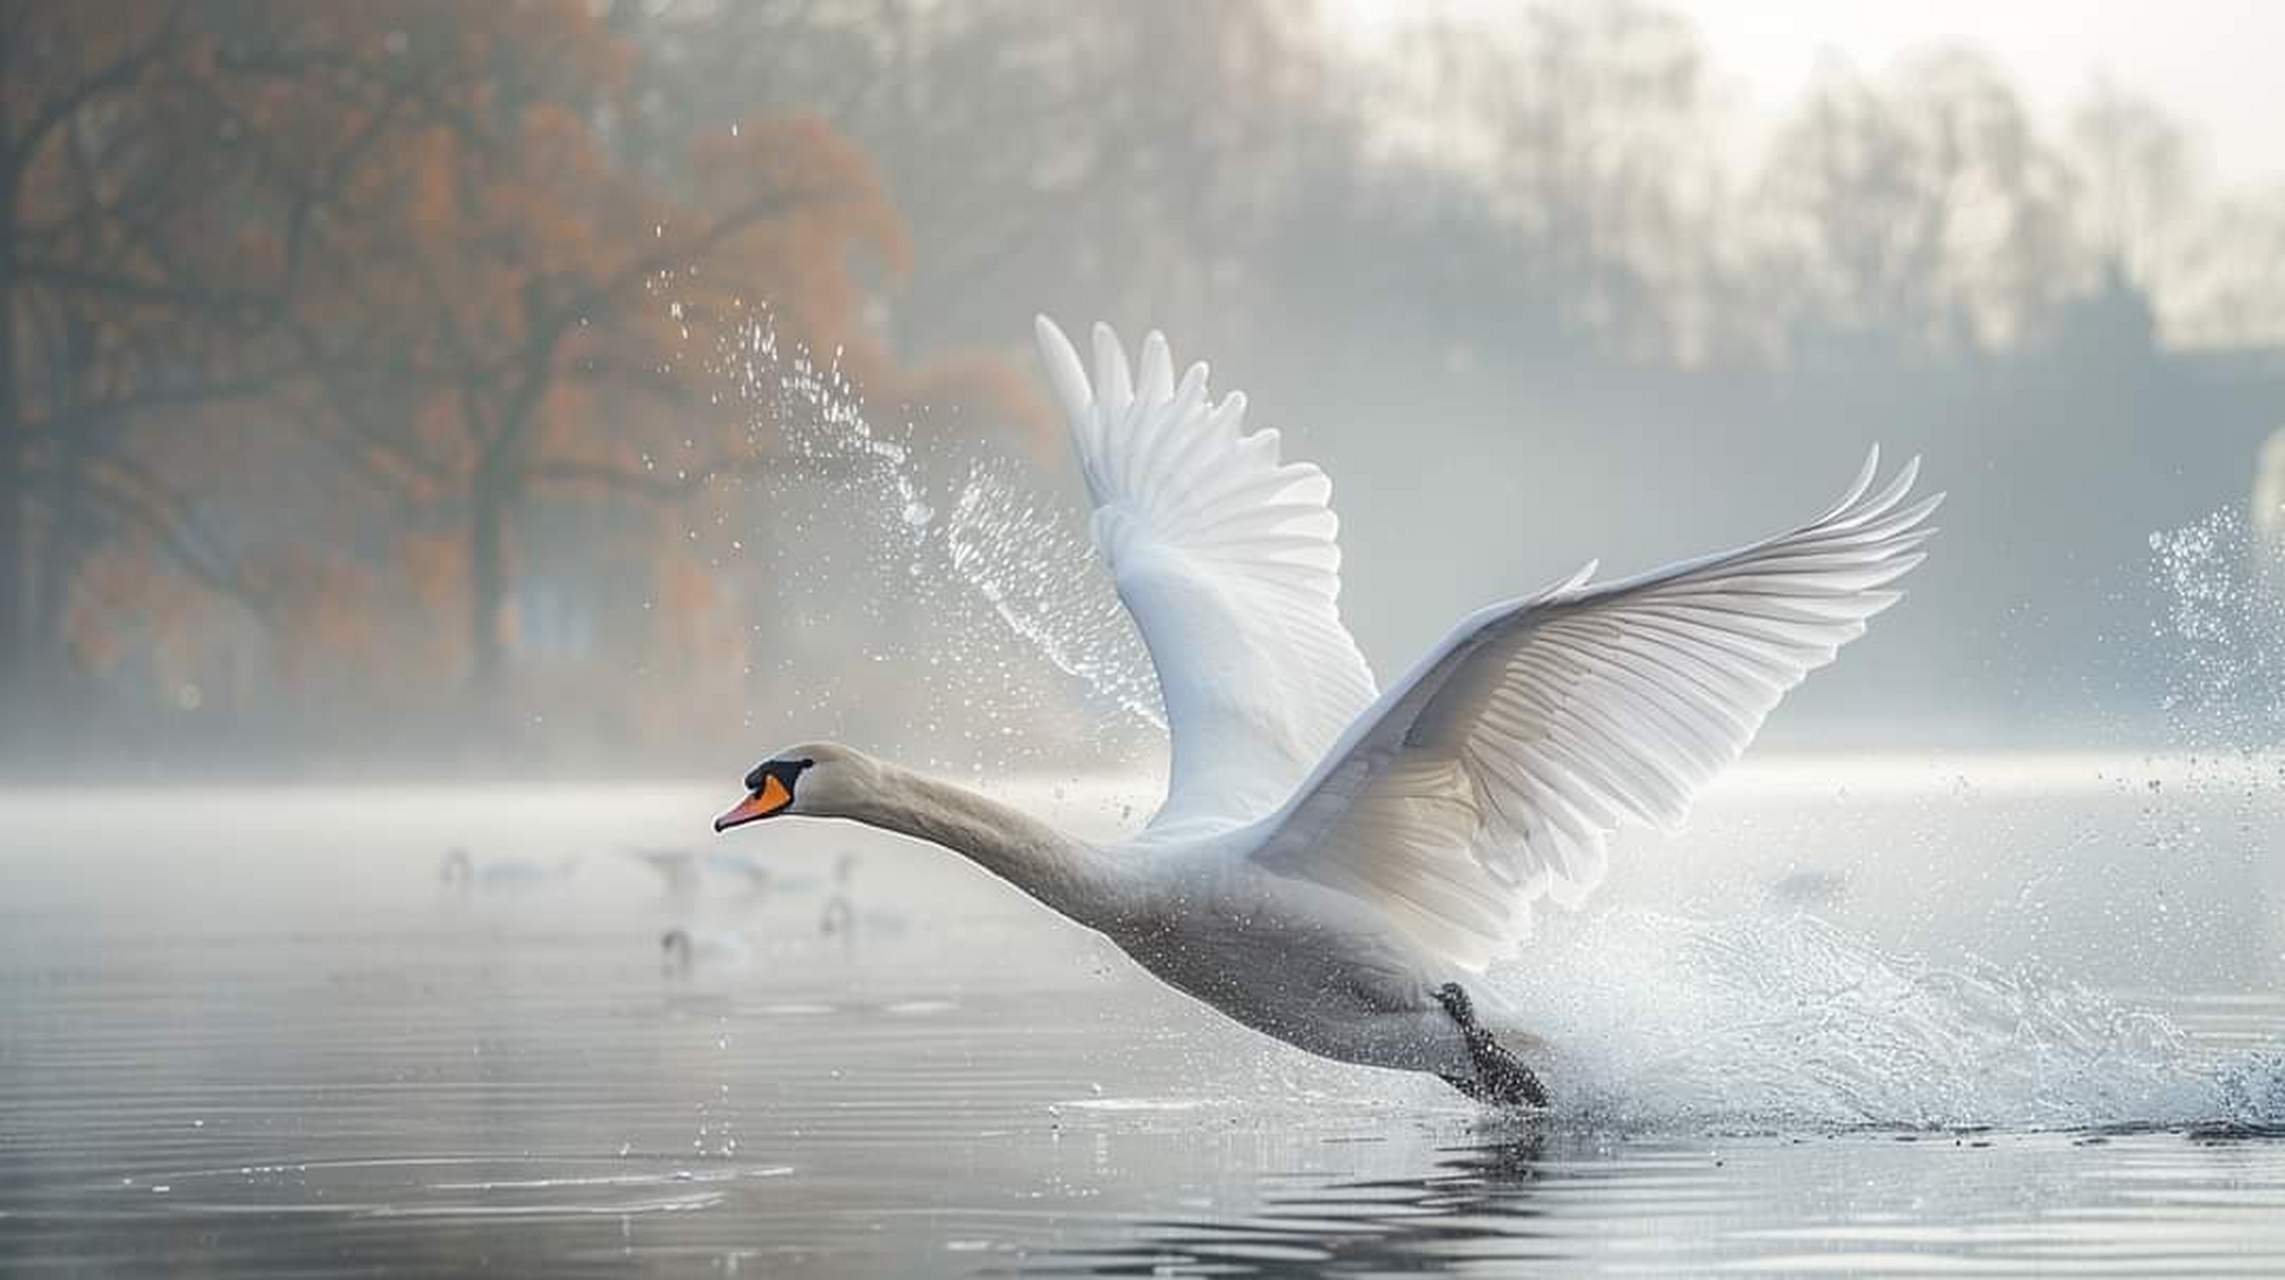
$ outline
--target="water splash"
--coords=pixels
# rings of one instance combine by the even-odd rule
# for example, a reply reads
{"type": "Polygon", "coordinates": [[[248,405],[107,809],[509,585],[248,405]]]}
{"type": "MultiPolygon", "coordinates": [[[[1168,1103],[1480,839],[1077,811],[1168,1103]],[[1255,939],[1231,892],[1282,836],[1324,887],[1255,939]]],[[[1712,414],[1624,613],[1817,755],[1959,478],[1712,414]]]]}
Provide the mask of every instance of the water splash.
{"type": "Polygon", "coordinates": [[[748,441],[756,453],[785,460],[765,473],[774,511],[798,531],[828,533],[835,557],[784,567],[775,580],[820,613],[854,606],[879,625],[868,632],[869,659],[929,671],[931,681],[966,679],[958,693],[961,715],[980,725],[992,758],[1007,759],[1061,752],[1038,732],[1075,702],[1083,721],[1075,732],[1113,760],[1132,756],[1138,735],[1163,726],[1156,683],[1139,638],[1119,604],[1075,510],[1045,494],[1028,464],[990,453],[984,441],[937,430],[924,409],[887,423],[876,417],[836,356],[823,361],[780,335],[764,307],[723,334],[706,366],[746,413],[748,441]],[[1063,687],[1041,687],[1028,669],[1040,660],[1070,680],[1063,687]]]}
{"type": "Polygon", "coordinates": [[[2180,784],[2162,788],[2155,777],[2143,817],[2151,852],[2186,875],[2231,876],[2246,884],[2261,916],[2273,918],[2285,889],[2277,868],[2276,833],[2285,827],[2285,555],[2275,530],[2259,527],[2237,508],[2225,508],[2189,525],[2151,534],[2152,572],[2161,603],[2153,625],[2163,683],[2162,707],[2171,748],[2188,753],[2180,784]]]}
{"type": "Polygon", "coordinates": [[[2225,508],[2189,525],[2150,534],[2153,575],[2161,597],[2161,612],[2152,625],[2162,656],[2164,685],[2163,708],[2179,744],[2193,749],[2259,751],[2285,743],[2285,592],[2272,540],[2253,530],[2239,511],[2225,508]]]}
{"type": "Polygon", "coordinates": [[[2166,1017],[2041,974],[1972,963],[1943,967],[1884,953],[1811,916],[1755,914],[1705,921],[1645,910],[1616,909],[1566,923],[1535,941],[1528,965],[1500,972],[1494,985],[1518,1023],[1557,1047],[1555,1071],[1580,1118],[1591,1124],[2068,1128],[2138,1125],[2234,1124],[2266,1128],[2285,1124],[2285,1053],[2215,1050],[2193,1041],[2166,1017]]]}
{"type": "Polygon", "coordinates": [[[946,548],[955,571],[987,601],[1003,623],[1060,669],[1137,720],[1163,729],[1165,722],[1157,684],[1142,643],[1095,558],[1092,541],[1060,512],[1044,510],[1007,468],[979,462],[958,495],[946,534],[946,548]]]}

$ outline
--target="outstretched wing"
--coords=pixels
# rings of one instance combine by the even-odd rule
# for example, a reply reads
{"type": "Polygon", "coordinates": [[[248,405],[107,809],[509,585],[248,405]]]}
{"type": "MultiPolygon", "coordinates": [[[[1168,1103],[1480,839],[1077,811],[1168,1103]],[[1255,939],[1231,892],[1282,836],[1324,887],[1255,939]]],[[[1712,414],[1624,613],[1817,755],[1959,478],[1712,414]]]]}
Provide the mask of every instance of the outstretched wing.
{"type": "Polygon", "coordinates": [[[1138,383],[1111,328],[1094,327],[1095,376],[1091,384],[1076,351],[1055,324],[1040,316],[1036,331],[1047,369],[1067,415],[1093,506],[1093,536],[1150,653],[1159,681],[1171,739],[1170,794],[1151,825],[1161,828],[1197,819],[1233,823],[1256,820],[1286,801],[1376,692],[1372,674],[1337,612],[1340,557],[1327,477],[1312,464],[1279,461],[1277,431],[1242,432],[1245,399],[1239,392],[1209,404],[1206,365],[1193,364],[1177,385],[1167,344],[1155,331],[1143,342],[1138,383]]]}
{"type": "Polygon", "coordinates": [[[1322,882],[1378,903],[1417,940],[1458,965],[1478,970],[1524,936],[1532,903],[1544,895],[1574,905],[1604,874],[1606,836],[1627,820],[1677,826],[1697,789],[1740,754],[1777,700],[1902,595],[1890,585],[1923,558],[1924,521],[1943,495],[1905,504],[1918,460],[1873,494],[1878,449],[1841,503],[1809,524],[1738,550],[1602,586],[1584,586],[1594,566],[1544,592],[1473,615],[1356,726],[1280,816],[1255,857],[1273,870],[1322,882]]]}

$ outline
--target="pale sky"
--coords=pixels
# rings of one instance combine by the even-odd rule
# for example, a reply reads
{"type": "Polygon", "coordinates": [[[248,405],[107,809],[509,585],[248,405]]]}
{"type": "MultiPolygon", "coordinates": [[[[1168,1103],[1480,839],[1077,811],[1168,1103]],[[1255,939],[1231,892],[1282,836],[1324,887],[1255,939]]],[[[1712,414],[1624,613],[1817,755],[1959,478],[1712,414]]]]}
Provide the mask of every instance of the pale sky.
{"type": "MultiPolygon", "coordinates": [[[[1966,41],[1994,55],[2049,127],[2102,76],[2157,102],[2189,127],[2211,175],[2224,186],[2270,185],[2285,179],[2285,0],[1890,0],[1666,0],[1664,7],[1691,17],[1698,25],[1718,74],[1728,79],[1758,117],[1774,114],[1798,98],[1822,57],[1835,54],[1860,70],[1876,74],[1902,54],[1934,44],[1966,41]]],[[[1419,0],[1332,0],[1365,32],[1385,30],[1424,8],[1419,0]]],[[[1446,12],[1496,19],[1520,0],[1441,0],[1446,12]]]]}

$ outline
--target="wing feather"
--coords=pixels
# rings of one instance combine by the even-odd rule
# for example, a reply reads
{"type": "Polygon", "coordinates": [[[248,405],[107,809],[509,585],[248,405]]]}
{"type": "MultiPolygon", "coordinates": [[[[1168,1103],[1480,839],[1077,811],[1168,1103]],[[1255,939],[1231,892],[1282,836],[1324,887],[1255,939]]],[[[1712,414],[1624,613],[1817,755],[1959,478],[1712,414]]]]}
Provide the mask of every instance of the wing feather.
{"type": "Polygon", "coordinates": [[[1282,461],[1277,431],[1244,432],[1245,396],[1232,392],[1216,403],[1208,399],[1208,367],[1194,363],[1177,381],[1170,349],[1161,334],[1148,335],[1133,366],[1108,325],[1092,331],[1093,378],[1056,325],[1041,316],[1036,332],[1049,380],[1066,414],[1092,505],[1094,538],[1157,669],[1172,742],[1169,794],[1152,827],[1234,826],[1260,818],[1284,803],[1376,694],[1372,674],[1339,616],[1338,521],[1330,507],[1331,483],[1313,464],[1282,461]]]}
{"type": "Polygon", "coordinates": [[[1378,902],[1421,943],[1457,964],[1478,969],[1527,934],[1532,903],[1543,897],[1574,905],[1602,878],[1607,835],[1629,822],[1671,828],[1685,819],[1694,794],[1743,750],[1781,696],[1903,596],[1893,584],[1920,561],[1940,494],[1909,502],[1917,459],[1879,487],[1876,449],[1841,500],[1816,520],[1746,547],[1603,586],[1586,585],[1593,566],[1559,585],[1471,617],[1355,724],[1290,803],[1269,819],[1254,856],[1273,870],[1316,880],[1378,902]]]}

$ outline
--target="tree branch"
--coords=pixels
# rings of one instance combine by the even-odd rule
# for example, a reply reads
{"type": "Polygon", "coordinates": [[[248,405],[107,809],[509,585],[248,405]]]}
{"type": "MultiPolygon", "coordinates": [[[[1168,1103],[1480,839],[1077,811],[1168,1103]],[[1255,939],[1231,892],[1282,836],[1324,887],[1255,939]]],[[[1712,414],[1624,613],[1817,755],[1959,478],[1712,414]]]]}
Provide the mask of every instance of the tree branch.
{"type": "Polygon", "coordinates": [[[103,500],[105,510],[140,529],[183,570],[207,588],[240,601],[260,615],[272,604],[268,596],[245,581],[222,551],[204,546],[192,505],[132,459],[116,456],[102,460],[89,476],[92,493],[103,500]]]}
{"type": "Polygon", "coordinates": [[[11,173],[21,173],[48,132],[98,96],[130,84],[173,43],[188,1],[177,0],[150,42],[86,78],[31,117],[21,138],[9,142],[4,162],[11,173]]]}

